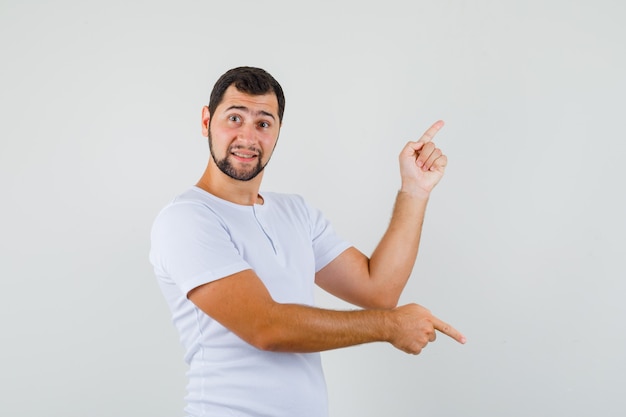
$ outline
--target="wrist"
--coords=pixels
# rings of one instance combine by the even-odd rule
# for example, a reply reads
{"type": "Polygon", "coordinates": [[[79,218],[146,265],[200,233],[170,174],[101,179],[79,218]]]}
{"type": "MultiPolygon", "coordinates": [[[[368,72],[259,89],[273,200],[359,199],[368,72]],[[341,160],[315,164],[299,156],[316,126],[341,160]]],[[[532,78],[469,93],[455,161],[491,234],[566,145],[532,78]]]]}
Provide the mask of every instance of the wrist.
{"type": "Polygon", "coordinates": [[[418,183],[411,181],[407,181],[403,180],[400,187],[399,192],[404,193],[415,198],[428,199],[432,190],[428,190],[421,187],[418,183]]]}
{"type": "Polygon", "coordinates": [[[397,335],[398,327],[398,323],[396,319],[396,309],[389,310],[379,310],[382,315],[382,341],[390,343],[393,343],[393,338],[396,333],[397,335]]]}
{"type": "Polygon", "coordinates": [[[408,187],[402,186],[398,192],[398,197],[404,196],[413,200],[427,202],[430,197],[430,192],[426,191],[422,189],[418,189],[414,187],[408,187]]]}

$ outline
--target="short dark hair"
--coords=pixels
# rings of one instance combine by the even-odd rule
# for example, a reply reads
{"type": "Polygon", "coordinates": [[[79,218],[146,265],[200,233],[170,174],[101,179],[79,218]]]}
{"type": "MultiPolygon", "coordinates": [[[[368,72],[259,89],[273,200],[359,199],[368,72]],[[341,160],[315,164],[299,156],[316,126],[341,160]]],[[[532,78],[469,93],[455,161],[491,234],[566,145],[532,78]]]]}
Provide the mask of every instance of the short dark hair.
{"type": "Polygon", "coordinates": [[[225,93],[229,86],[233,85],[241,92],[253,95],[263,95],[272,92],[276,95],[278,103],[278,113],[279,121],[282,122],[285,105],[285,97],[281,86],[269,73],[260,68],[243,66],[227,70],[216,82],[211,93],[208,108],[212,117],[217,107],[221,102],[225,93]]]}

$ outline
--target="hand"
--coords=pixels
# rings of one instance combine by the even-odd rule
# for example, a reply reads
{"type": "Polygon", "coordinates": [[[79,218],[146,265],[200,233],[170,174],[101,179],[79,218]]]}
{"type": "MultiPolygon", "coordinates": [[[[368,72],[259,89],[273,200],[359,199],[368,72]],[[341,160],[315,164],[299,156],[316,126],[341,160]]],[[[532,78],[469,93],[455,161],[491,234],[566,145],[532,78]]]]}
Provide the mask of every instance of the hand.
{"type": "Polygon", "coordinates": [[[443,176],[447,162],[447,158],[442,152],[432,141],[437,132],[443,127],[444,122],[440,120],[434,123],[422,136],[417,142],[408,142],[401,152],[399,157],[400,165],[400,171],[402,182],[402,190],[413,194],[418,193],[425,197],[429,196],[431,191],[443,176]]]}
{"type": "Polygon", "coordinates": [[[429,310],[417,304],[409,304],[404,306],[398,307],[392,311],[395,321],[395,325],[393,333],[389,341],[397,348],[405,352],[417,355],[430,342],[434,342],[436,338],[436,331],[442,332],[462,344],[466,343],[466,338],[457,330],[448,324],[433,316],[429,310]]]}

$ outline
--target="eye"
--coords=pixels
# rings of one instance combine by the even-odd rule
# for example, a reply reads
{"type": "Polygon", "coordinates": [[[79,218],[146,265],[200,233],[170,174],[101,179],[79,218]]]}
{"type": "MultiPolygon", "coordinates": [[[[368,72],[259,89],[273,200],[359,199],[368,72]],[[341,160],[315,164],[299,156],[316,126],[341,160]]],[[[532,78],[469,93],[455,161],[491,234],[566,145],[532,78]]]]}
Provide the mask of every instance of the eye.
{"type": "Polygon", "coordinates": [[[230,115],[229,117],[228,115],[228,120],[232,122],[239,123],[241,120],[240,116],[236,115],[230,115]]]}
{"type": "Polygon", "coordinates": [[[266,121],[263,121],[259,123],[259,126],[262,128],[268,128],[270,127],[270,123],[266,121]]]}

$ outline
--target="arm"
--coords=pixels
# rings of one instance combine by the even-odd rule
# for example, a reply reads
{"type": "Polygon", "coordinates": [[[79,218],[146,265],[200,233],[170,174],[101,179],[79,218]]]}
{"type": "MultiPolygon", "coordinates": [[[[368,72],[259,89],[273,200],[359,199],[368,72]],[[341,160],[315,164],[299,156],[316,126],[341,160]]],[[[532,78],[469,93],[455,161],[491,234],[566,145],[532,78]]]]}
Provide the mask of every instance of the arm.
{"type": "Polygon", "coordinates": [[[431,191],[443,176],[448,158],[433,144],[432,139],[443,125],[443,121],[438,121],[429,128],[417,142],[409,142],[403,149],[399,157],[401,180],[401,188],[396,198],[393,214],[387,230],[369,259],[355,248],[350,248],[317,273],[315,282],[323,289],[353,304],[368,308],[391,308],[395,307],[410,275],[418,252],[423,222],[427,204],[431,191]]]}
{"type": "Polygon", "coordinates": [[[441,331],[464,344],[465,338],[452,327],[433,316],[423,307],[413,304],[390,310],[333,311],[293,304],[281,304],[274,301],[261,281],[252,270],[246,270],[196,288],[188,293],[188,298],[207,314],[250,344],[264,350],[287,352],[307,352],[322,351],[378,341],[385,341],[408,353],[418,354],[427,343],[435,339],[435,330],[441,331]]]}

